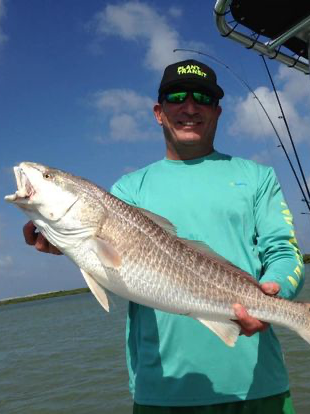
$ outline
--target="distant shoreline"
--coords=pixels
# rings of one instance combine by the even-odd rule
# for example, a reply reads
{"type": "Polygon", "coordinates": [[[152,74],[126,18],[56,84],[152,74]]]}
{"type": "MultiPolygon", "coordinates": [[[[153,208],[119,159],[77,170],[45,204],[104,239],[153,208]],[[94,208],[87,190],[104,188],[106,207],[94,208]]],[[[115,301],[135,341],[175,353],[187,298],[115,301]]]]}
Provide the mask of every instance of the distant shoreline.
{"type": "Polygon", "coordinates": [[[81,294],[90,292],[90,288],[77,288],[79,289],[67,290],[63,290],[44,293],[39,294],[35,294],[23,297],[10,298],[6,299],[0,300],[0,306],[19,303],[32,301],[41,300],[57,297],[72,295],[81,294]]]}

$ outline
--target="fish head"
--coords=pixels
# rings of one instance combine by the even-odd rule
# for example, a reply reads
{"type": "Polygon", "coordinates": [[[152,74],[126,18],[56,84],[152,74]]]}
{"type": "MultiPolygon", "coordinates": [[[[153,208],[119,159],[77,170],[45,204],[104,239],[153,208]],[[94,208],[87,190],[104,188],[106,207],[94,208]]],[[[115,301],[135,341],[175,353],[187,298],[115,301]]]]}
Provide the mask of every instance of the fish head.
{"type": "Polygon", "coordinates": [[[63,218],[79,198],[78,189],[73,185],[68,185],[68,181],[67,174],[60,171],[40,164],[29,162],[23,162],[14,167],[14,171],[17,187],[17,191],[13,194],[5,197],[6,201],[13,203],[22,209],[32,219],[38,216],[51,222],[58,221],[63,218]]]}

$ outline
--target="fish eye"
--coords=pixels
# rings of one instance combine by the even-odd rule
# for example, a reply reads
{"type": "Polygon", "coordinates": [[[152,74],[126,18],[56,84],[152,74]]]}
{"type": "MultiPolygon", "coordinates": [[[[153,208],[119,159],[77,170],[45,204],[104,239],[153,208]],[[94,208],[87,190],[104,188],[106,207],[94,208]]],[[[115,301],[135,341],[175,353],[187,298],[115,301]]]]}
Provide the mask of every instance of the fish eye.
{"type": "Polygon", "coordinates": [[[48,173],[43,173],[43,177],[46,179],[51,179],[52,177],[52,175],[48,173]]]}

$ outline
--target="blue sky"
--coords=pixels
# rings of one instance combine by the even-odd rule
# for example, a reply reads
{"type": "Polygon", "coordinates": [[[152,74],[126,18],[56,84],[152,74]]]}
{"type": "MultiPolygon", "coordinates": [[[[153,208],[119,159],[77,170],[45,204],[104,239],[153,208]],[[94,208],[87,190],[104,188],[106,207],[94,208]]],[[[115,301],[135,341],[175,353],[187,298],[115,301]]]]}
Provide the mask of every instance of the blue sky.
{"type": "MultiPolygon", "coordinates": [[[[220,151],[256,160],[274,167],[281,183],[287,201],[294,215],[298,239],[304,252],[310,251],[310,216],[300,214],[306,211],[301,195],[275,136],[254,99],[226,69],[209,59],[190,53],[174,53],[173,49],[178,47],[199,49],[223,61],[249,83],[261,99],[286,143],[287,137],[261,58],[256,54],[229,40],[221,37],[216,28],[212,11],[215,1],[143,1],[137,2],[86,0],[0,0],[0,238],[0,298],[19,296],[34,293],[85,286],[79,270],[64,257],[56,257],[39,253],[23,243],[22,228],[27,219],[19,210],[3,201],[3,196],[16,190],[12,170],[13,165],[25,160],[34,161],[60,168],[85,177],[107,188],[120,176],[163,157],[164,147],[161,131],[153,118],[152,109],[163,69],[167,64],[187,58],[201,59],[216,70],[219,83],[226,92],[222,103],[223,111],[217,133],[216,148],[220,151]]],[[[310,182],[310,141],[308,136],[310,128],[310,98],[309,77],[273,61],[268,62],[281,98],[307,177],[310,182]]]]}

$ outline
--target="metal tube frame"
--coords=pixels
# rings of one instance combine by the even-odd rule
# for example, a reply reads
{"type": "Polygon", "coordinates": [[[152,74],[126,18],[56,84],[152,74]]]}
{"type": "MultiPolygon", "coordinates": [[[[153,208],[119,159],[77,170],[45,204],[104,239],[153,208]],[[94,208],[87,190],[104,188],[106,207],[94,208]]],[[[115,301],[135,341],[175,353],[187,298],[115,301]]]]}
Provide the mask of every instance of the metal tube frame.
{"type": "MultiPolygon", "coordinates": [[[[276,39],[273,39],[265,43],[256,40],[253,45],[253,38],[235,30],[230,24],[226,22],[225,17],[228,12],[231,2],[231,0],[217,0],[214,9],[214,14],[217,27],[222,36],[227,37],[242,44],[246,47],[254,49],[257,53],[265,55],[271,59],[275,59],[306,74],[309,74],[310,70],[309,58],[307,62],[300,61],[299,58],[295,58],[279,51],[280,50],[274,50],[279,47],[287,40],[299,32],[309,27],[309,34],[310,32],[310,16],[309,16],[291,28],[276,39]]],[[[308,40],[308,50],[310,49],[310,45],[308,40]]]]}

